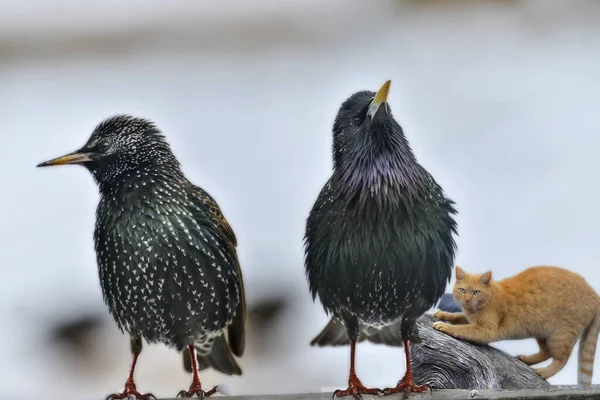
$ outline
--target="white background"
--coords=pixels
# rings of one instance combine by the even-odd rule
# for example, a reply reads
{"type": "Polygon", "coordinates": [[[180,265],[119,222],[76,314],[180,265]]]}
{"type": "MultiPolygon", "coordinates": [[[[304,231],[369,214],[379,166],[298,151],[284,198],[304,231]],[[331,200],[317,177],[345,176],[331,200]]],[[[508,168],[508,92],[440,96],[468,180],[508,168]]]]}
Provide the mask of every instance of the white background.
{"type": "MultiPolygon", "coordinates": [[[[83,145],[95,125],[110,114],[125,112],[152,119],[164,130],[188,177],[215,196],[235,230],[250,304],[278,293],[290,296],[291,306],[265,338],[267,351],[252,346],[262,339],[250,334],[241,377],[227,377],[211,371],[201,374],[205,386],[226,382],[235,394],[306,392],[345,386],[347,377],[348,348],[318,349],[307,346],[327,320],[319,303],[312,304],[304,275],[302,245],[305,219],[331,169],[331,126],[338,107],[354,90],[375,89],[391,78],[390,104],[418,157],[455,201],[460,213],[457,263],[469,272],[491,269],[498,280],[535,264],[561,265],[585,276],[595,289],[600,290],[598,253],[600,145],[600,6],[595,1],[489,1],[482,5],[475,1],[253,1],[36,1],[0,2],[0,182],[2,186],[0,201],[0,393],[16,399],[44,391],[49,399],[93,399],[121,389],[130,364],[129,340],[119,333],[104,308],[99,287],[92,238],[98,193],[92,179],[82,167],[36,170],[35,164],[83,145]],[[96,311],[105,316],[105,323],[89,345],[93,356],[79,357],[47,342],[48,328],[60,318],[96,311]]],[[[139,390],[170,397],[189,385],[190,376],[183,372],[179,355],[161,345],[143,351],[136,376],[139,390]]],[[[368,386],[391,386],[404,374],[403,349],[361,344],[357,358],[359,376],[368,386]]],[[[498,343],[512,354],[537,352],[534,340],[498,343]]],[[[551,383],[576,383],[576,354],[551,383]]]]}

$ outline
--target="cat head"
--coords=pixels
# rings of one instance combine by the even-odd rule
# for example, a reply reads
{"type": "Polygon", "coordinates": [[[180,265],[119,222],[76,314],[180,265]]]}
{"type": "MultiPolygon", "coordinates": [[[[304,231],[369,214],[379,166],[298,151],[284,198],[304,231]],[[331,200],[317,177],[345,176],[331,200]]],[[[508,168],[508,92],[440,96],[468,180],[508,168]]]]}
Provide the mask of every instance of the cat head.
{"type": "Polygon", "coordinates": [[[464,271],[460,267],[456,266],[455,270],[456,276],[456,282],[453,291],[453,295],[455,299],[465,311],[474,312],[486,306],[490,300],[491,294],[492,272],[490,271],[480,274],[469,274],[464,271]]]}

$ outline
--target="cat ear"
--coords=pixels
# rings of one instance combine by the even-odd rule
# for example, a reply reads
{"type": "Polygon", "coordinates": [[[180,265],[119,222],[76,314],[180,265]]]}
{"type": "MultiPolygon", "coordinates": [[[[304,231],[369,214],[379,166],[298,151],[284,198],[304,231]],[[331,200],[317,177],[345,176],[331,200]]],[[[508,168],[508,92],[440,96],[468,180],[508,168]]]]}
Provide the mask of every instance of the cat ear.
{"type": "Polygon", "coordinates": [[[459,266],[457,266],[455,267],[456,279],[457,281],[465,278],[466,274],[459,266]]]}
{"type": "Polygon", "coordinates": [[[492,273],[490,270],[482,275],[480,279],[481,283],[485,285],[489,285],[492,277],[492,273]]]}

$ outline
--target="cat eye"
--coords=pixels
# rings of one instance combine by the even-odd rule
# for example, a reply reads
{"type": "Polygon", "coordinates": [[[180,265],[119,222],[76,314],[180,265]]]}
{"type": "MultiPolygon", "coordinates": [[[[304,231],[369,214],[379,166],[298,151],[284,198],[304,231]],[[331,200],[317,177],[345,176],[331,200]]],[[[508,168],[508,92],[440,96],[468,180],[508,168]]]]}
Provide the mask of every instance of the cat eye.
{"type": "Polygon", "coordinates": [[[464,294],[465,292],[466,294],[466,290],[463,288],[459,288],[459,292],[464,294]]]}
{"type": "Polygon", "coordinates": [[[480,290],[474,290],[473,293],[473,295],[479,295],[480,294],[480,290]]]}

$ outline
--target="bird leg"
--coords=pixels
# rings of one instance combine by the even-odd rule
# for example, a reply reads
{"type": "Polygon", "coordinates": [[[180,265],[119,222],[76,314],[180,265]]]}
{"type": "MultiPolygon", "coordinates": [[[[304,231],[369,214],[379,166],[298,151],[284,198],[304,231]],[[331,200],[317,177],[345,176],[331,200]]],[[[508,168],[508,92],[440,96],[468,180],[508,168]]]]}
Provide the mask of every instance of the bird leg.
{"type": "Polygon", "coordinates": [[[196,395],[201,398],[208,397],[212,395],[218,391],[216,386],[210,390],[206,392],[203,390],[200,382],[197,367],[197,360],[194,346],[193,344],[188,346],[192,367],[193,380],[188,392],[183,390],[178,393],[177,397],[192,397],[196,395]]]}
{"type": "Polygon", "coordinates": [[[368,388],[364,386],[358,378],[355,372],[355,354],[356,340],[351,340],[351,355],[350,370],[348,382],[349,387],[345,390],[336,390],[332,396],[342,397],[346,396],[351,395],[356,399],[361,399],[361,394],[380,395],[382,390],[373,388],[368,388]]]}
{"type": "MultiPolygon", "coordinates": [[[[131,396],[133,396],[137,399],[141,399],[145,400],[156,399],[156,397],[150,393],[144,394],[140,393],[136,388],[133,377],[134,372],[136,364],[140,351],[135,351],[133,354],[133,360],[128,379],[127,379],[125,384],[125,388],[123,392],[119,393],[112,394],[106,397],[106,400],[110,400],[127,399],[131,396]]],[[[132,342],[136,339],[132,338],[132,342]]]]}
{"type": "Polygon", "coordinates": [[[396,393],[404,392],[404,399],[408,398],[411,392],[416,393],[423,392],[431,389],[427,385],[423,385],[419,386],[415,384],[413,378],[411,365],[410,346],[410,342],[407,338],[403,338],[404,345],[406,358],[406,371],[405,375],[402,380],[398,382],[397,386],[392,388],[386,388],[383,392],[385,396],[396,393]]]}

